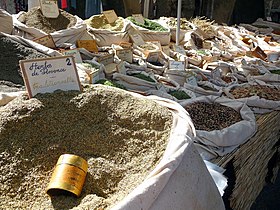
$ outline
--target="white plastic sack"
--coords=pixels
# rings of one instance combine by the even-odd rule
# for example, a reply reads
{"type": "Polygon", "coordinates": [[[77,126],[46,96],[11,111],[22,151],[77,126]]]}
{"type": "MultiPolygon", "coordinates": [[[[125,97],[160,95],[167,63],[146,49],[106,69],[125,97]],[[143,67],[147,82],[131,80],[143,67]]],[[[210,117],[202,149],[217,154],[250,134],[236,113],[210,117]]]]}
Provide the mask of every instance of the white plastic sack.
{"type": "Polygon", "coordinates": [[[247,76],[249,82],[251,79],[255,80],[259,80],[271,85],[279,85],[280,87],[280,75],[276,74],[268,73],[263,74],[265,75],[253,76],[247,76]]]}
{"type": "MultiPolygon", "coordinates": [[[[253,110],[256,113],[265,113],[270,112],[276,110],[280,110],[280,101],[268,100],[264,98],[260,98],[259,96],[250,96],[252,97],[240,98],[236,98],[235,100],[237,101],[246,103],[249,107],[252,107],[257,108],[253,110]]],[[[279,90],[280,90],[280,86],[274,85],[270,85],[264,82],[259,80],[255,80],[254,82],[252,81],[248,82],[250,83],[238,84],[226,88],[222,91],[230,98],[234,98],[234,97],[230,92],[230,90],[234,88],[239,86],[258,85],[262,85],[274,88],[276,88],[279,90]]]]}
{"type": "Polygon", "coordinates": [[[185,110],[178,104],[169,100],[152,96],[147,98],[149,98],[154,100],[164,106],[169,108],[174,117],[172,131],[168,145],[160,163],[156,167],[141,184],[134,189],[130,194],[112,208],[114,210],[168,210],[172,209],[181,210],[189,209],[194,210],[209,209],[213,209],[217,210],[224,209],[224,205],[218,190],[203,161],[195,149],[191,140],[194,133],[193,126],[185,110]]]}
{"type": "Polygon", "coordinates": [[[18,96],[25,92],[26,91],[19,91],[17,92],[0,92],[0,106],[6,105],[8,103],[14,99],[18,96]]]}
{"type": "MultiPolygon", "coordinates": [[[[180,103],[184,108],[191,104],[197,102],[218,103],[232,108],[241,114],[242,121],[236,123],[228,127],[221,130],[206,131],[202,130],[197,130],[197,135],[195,139],[196,142],[201,144],[206,147],[205,151],[201,154],[203,158],[207,160],[215,152],[217,157],[217,155],[222,156],[232,151],[240,145],[244,143],[254,135],[257,129],[257,126],[254,114],[250,108],[244,103],[223,97],[211,96],[204,96],[193,99],[184,101],[180,103]],[[211,155],[207,154],[209,149],[211,155]]],[[[202,147],[198,148],[201,150],[202,147]]]]}
{"type": "MultiPolygon", "coordinates": [[[[76,44],[77,40],[89,39],[93,39],[93,37],[88,34],[86,24],[77,16],[75,16],[76,20],[77,20],[75,25],[69,28],[51,33],[50,34],[52,37],[55,43],[56,47],[59,47],[64,45],[65,43],[76,44]]],[[[29,27],[18,20],[19,16],[25,12],[20,12],[20,13],[13,15],[13,19],[14,29],[13,34],[21,36],[27,39],[33,40],[33,39],[42,37],[48,35],[47,33],[39,29],[37,29],[33,27],[29,27]]]]}
{"type": "Polygon", "coordinates": [[[6,11],[0,8],[0,32],[7,33],[7,34],[11,34],[13,29],[13,24],[12,15],[11,15],[6,11]]]}

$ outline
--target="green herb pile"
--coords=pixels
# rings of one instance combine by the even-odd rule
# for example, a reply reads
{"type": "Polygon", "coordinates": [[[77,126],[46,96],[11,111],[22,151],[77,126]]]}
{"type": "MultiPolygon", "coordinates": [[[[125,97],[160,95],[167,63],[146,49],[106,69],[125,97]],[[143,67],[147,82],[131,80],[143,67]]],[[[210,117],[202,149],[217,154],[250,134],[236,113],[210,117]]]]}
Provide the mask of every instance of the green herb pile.
{"type": "Polygon", "coordinates": [[[280,69],[276,70],[271,70],[269,71],[273,74],[280,74],[280,69]]]}
{"type": "Polygon", "coordinates": [[[118,88],[126,90],[128,89],[123,85],[117,83],[106,79],[100,79],[102,80],[98,80],[95,84],[100,84],[104,85],[118,88]]]}
{"type": "Polygon", "coordinates": [[[129,75],[143,80],[147,80],[146,81],[155,83],[155,81],[151,78],[150,77],[140,73],[135,73],[137,74],[133,74],[129,75]]]}
{"type": "Polygon", "coordinates": [[[150,30],[155,31],[160,31],[165,32],[163,31],[168,31],[168,29],[167,29],[160,24],[152,21],[146,18],[144,18],[144,24],[142,24],[136,21],[135,20],[134,18],[130,16],[131,17],[127,17],[127,19],[134,23],[136,25],[150,30]]]}
{"type": "Polygon", "coordinates": [[[190,99],[191,98],[188,94],[183,91],[179,90],[173,90],[175,91],[170,91],[169,94],[173,96],[177,99],[179,100],[190,99]]]}

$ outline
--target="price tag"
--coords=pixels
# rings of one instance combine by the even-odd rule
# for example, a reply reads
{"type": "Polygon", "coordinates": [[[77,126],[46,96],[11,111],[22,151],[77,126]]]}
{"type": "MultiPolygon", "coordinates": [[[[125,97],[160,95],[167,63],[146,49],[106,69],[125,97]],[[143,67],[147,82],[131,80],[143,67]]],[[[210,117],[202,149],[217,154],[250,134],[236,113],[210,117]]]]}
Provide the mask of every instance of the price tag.
{"type": "Polygon", "coordinates": [[[116,50],[116,54],[121,60],[126,61],[130,63],[134,62],[133,61],[133,54],[131,49],[119,49],[121,50],[116,50]]]}
{"type": "Polygon", "coordinates": [[[221,78],[221,72],[220,67],[219,69],[218,67],[214,69],[211,73],[211,74],[213,78],[214,79],[221,78]]]}
{"type": "Polygon", "coordinates": [[[126,69],[125,64],[122,60],[116,67],[117,67],[117,71],[122,74],[126,75],[126,69]]]}
{"type": "Polygon", "coordinates": [[[103,15],[104,13],[106,20],[107,18],[108,23],[110,23],[110,24],[115,22],[118,18],[118,17],[115,12],[114,10],[106,10],[108,11],[103,11],[103,15]]]}
{"type": "Polygon", "coordinates": [[[145,42],[141,36],[140,34],[131,34],[130,37],[132,39],[133,43],[137,45],[137,46],[142,45],[146,44],[145,43],[145,42]]]}
{"type": "Polygon", "coordinates": [[[92,52],[93,52],[97,53],[98,51],[97,45],[95,40],[78,40],[77,42],[77,46],[80,48],[84,48],[89,51],[92,52]]]}
{"type": "Polygon", "coordinates": [[[61,57],[47,58],[28,60],[20,60],[20,67],[23,74],[24,81],[28,92],[29,98],[31,98],[39,93],[49,93],[53,92],[58,89],[66,91],[71,90],[77,90],[81,91],[81,87],[78,75],[76,66],[74,60],[72,56],[65,56],[61,57]]]}
{"type": "Polygon", "coordinates": [[[144,25],[145,23],[144,19],[142,15],[143,14],[132,14],[132,16],[136,22],[137,22],[144,25]]]}
{"type": "Polygon", "coordinates": [[[75,62],[78,63],[82,63],[82,60],[81,55],[79,51],[79,49],[70,49],[72,50],[68,50],[62,51],[62,53],[63,55],[72,56],[75,58],[75,62]]]}
{"type": "Polygon", "coordinates": [[[98,58],[98,62],[104,65],[105,66],[109,64],[114,62],[114,55],[112,54],[108,54],[110,55],[106,55],[98,58]]]}
{"type": "Polygon", "coordinates": [[[57,0],[40,0],[40,7],[43,15],[48,18],[57,18],[59,15],[59,10],[57,0]]]}
{"type": "Polygon", "coordinates": [[[55,49],[56,47],[53,39],[51,35],[47,35],[33,40],[35,42],[50,48],[55,49]]]}
{"type": "Polygon", "coordinates": [[[169,69],[172,70],[180,70],[184,71],[185,69],[185,63],[186,65],[185,61],[179,61],[169,60],[169,69]]]}
{"type": "Polygon", "coordinates": [[[174,45],[175,51],[181,54],[186,55],[185,49],[184,48],[180,46],[174,45]]]}
{"type": "Polygon", "coordinates": [[[195,76],[190,76],[192,77],[188,77],[186,80],[186,83],[189,84],[193,86],[197,86],[197,80],[195,76]]]}
{"type": "Polygon", "coordinates": [[[157,62],[159,58],[160,54],[160,52],[158,51],[154,52],[149,52],[148,51],[146,60],[149,62],[157,62]]]}

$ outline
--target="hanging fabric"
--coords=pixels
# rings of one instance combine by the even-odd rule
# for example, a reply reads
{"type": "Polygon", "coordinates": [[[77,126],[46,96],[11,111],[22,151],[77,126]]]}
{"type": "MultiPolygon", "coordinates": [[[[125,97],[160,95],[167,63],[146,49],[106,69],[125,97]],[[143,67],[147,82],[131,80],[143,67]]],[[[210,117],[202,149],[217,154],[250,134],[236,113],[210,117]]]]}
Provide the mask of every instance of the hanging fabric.
{"type": "Polygon", "coordinates": [[[61,7],[62,9],[66,9],[68,7],[67,0],[61,0],[61,7]]]}
{"type": "Polygon", "coordinates": [[[99,0],[86,0],[85,11],[85,18],[88,18],[92,16],[93,15],[102,13],[101,12],[101,1],[99,0]]]}

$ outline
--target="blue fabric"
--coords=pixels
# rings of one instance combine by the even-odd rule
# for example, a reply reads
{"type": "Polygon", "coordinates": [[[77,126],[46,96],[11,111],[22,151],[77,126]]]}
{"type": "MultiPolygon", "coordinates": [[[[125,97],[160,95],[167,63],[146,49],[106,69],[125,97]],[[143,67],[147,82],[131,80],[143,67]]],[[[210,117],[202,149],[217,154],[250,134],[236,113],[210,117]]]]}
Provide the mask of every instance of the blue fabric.
{"type": "Polygon", "coordinates": [[[71,0],[71,5],[75,10],[77,7],[77,1],[75,0],[71,0]]]}
{"type": "Polygon", "coordinates": [[[85,11],[85,18],[88,18],[92,16],[93,15],[102,13],[101,12],[101,0],[86,0],[85,11]]]}

